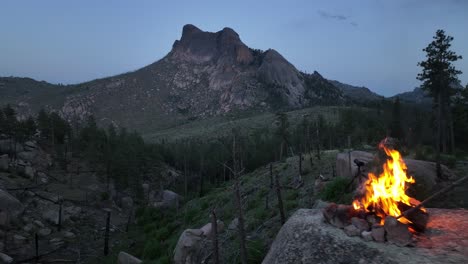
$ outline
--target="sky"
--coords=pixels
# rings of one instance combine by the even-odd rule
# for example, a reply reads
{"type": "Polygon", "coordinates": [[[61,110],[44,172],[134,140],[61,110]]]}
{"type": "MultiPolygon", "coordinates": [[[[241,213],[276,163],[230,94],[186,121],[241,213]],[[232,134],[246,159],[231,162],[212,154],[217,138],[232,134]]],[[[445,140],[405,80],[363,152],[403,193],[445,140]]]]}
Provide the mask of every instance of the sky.
{"type": "Polygon", "coordinates": [[[468,83],[468,11],[468,0],[339,0],[317,1],[310,0],[266,1],[250,1],[244,0],[230,1],[214,0],[178,1],[83,0],[77,1],[49,0],[0,0],[0,76],[28,77],[53,83],[72,84],[135,70],[158,60],[165,56],[170,50],[174,41],[180,38],[183,25],[193,24],[203,30],[215,32],[225,27],[233,28],[240,36],[242,41],[250,47],[265,50],[273,47],[300,70],[307,72],[317,71],[326,78],[358,86],[365,86],[378,93],[387,96],[414,89],[421,83],[415,78],[421,69],[416,65],[426,57],[422,49],[428,45],[437,29],[443,29],[454,38],[452,49],[465,58],[454,65],[465,73],[460,76],[463,86],[468,83]]]}

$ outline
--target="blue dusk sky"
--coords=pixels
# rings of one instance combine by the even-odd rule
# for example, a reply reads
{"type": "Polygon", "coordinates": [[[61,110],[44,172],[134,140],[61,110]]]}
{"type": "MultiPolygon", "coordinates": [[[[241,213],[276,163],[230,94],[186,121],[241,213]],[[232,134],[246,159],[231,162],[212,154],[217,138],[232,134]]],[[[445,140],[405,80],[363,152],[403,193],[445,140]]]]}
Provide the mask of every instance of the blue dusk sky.
{"type": "Polygon", "coordinates": [[[388,96],[410,90],[419,85],[416,75],[421,70],[416,64],[425,58],[422,49],[431,41],[436,29],[443,29],[454,38],[452,49],[465,58],[454,65],[465,73],[459,76],[464,86],[468,81],[468,0],[385,0],[272,1],[205,1],[201,0],[193,1],[110,1],[82,0],[78,1],[48,0],[0,0],[0,76],[12,76],[29,77],[54,83],[72,84],[135,70],[162,58],[169,52],[174,41],[180,38],[183,25],[193,24],[205,31],[218,31],[225,27],[231,27],[239,34],[243,42],[250,47],[265,50],[273,47],[300,70],[308,72],[317,71],[327,78],[358,86],[365,86],[380,94],[388,96]]]}

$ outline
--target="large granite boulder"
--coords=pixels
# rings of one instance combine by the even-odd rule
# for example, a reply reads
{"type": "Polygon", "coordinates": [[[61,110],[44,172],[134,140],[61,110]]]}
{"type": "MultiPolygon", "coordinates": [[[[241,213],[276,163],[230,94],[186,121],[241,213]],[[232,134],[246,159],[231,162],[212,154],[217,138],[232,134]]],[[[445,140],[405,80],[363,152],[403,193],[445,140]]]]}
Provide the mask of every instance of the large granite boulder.
{"type": "Polygon", "coordinates": [[[0,171],[8,171],[9,167],[9,158],[8,154],[3,154],[5,155],[0,155],[0,171]]]}
{"type": "Polygon", "coordinates": [[[149,195],[152,196],[152,205],[156,208],[161,208],[165,209],[170,208],[178,208],[180,204],[181,198],[181,196],[174,192],[169,190],[164,190],[163,192],[159,194],[159,195],[160,196],[156,198],[155,196],[159,196],[158,195],[149,195]]]}
{"type": "MultiPolygon", "coordinates": [[[[356,175],[358,168],[355,164],[353,160],[357,159],[364,162],[366,165],[374,159],[374,155],[372,153],[361,151],[349,151],[351,152],[338,153],[336,159],[336,177],[342,177],[346,178],[353,177],[356,175]]],[[[371,169],[367,166],[362,167],[364,173],[371,169]]]]}
{"type": "MultiPolygon", "coordinates": [[[[356,159],[363,161],[366,165],[362,167],[362,172],[367,173],[372,169],[374,157],[372,153],[361,151],[351,151],[337,154],[336,163],[336,173],[337,177],[343,177],[347,178],[356,176],[358,168],[353,161],[356,159]]],[[[427,190],[431,190],[436,184],[437,179],[436,168],[436,164],[432,162],[420,160],[408,159],[404,159],[407,166],[407,173],[415,178],[417,184],[423,184],[427,190]]],[[[445,178],[453,178],[454,174],[449,168],[442,164],[442,173],[445,178]]]]}
{"type": "Polygon", "coordinates": [[[121,251],[118,255],[118,259],[117,264],[138,264],[143,262],[139,259],[125,252],[121,251]]]}
{"type": "Polygon", "coordinates": [[[263,262],[264,264],[297,263],[402,263],[408,264],[421,263],[468,263],[468,210],[433,209],[429,209],[430,219],[424,234],[417,236],[414,247],[400,247],[390,243],[368,242],[359,237],[350,237],[342,230],[324,222],[322,210],[318,209],[299,209],[282,227],[263,262]]]}
{"type": "Polygon", "coordinates": [[[200,229],[186,229],[180,236],[178,241],[174,250],[174,264],[193,264],[201,262],[201,255],[200,253],[201,249],[201,245],[203,237],[203,231],[200,229]]]}
{"type": "Polygon", "coordinates": [[[0,189],[0,225],[8,225],[11,220],[18,219],[19,215],[24,211],[24,207],[22,203],[13,196],[8,193],[7,191],[0,189]]]}

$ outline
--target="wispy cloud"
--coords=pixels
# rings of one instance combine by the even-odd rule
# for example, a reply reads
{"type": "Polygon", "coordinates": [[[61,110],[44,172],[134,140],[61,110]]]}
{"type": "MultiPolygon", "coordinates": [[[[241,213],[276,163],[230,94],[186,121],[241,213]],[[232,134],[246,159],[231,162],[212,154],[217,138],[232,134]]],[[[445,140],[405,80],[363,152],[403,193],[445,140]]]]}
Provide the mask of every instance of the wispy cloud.
{"type": "Polygon", "coordinates": [[[321,10],[319,10],[318,13],[322,18],[329,19],[343,20],[347,20],[349,18],[345,16],[340,14],[332,14],[328,12],[321,10]]]}
{"type": "MultiPolygon", "coordinates": [[[[335,14],[327,12],[323,10],[319,10],[317,11],[320,16],[321,17],[325,19],[331,19],[339,21],[349,21],[349,17],[341,14],[335,14]]],[[[349,24],[356,27],[359,25],[355,22],[350,20],[349,24]]]]}

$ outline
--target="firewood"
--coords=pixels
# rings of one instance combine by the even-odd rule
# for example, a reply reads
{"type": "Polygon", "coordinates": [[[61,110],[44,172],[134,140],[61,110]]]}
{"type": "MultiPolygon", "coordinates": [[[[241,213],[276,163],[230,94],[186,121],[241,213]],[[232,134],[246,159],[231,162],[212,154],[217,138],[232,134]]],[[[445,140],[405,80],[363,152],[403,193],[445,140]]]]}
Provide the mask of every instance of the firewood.
{"type": "Polygon", "coordinates": [[[466,176],[462,178],[454,182],[453,182],[449,185],[427,198],[418,205],[410,209],[405,211],[399,216],[396,218],[398,219],[404,216],[405,217],[412,214],[416,211],[417,211],[426,204],[435,198],[439,197],[440,195],[444,194],[450,190],[463,182],[468,179],[468,176],[466,176]]]}

